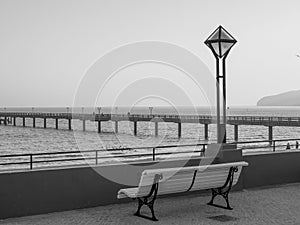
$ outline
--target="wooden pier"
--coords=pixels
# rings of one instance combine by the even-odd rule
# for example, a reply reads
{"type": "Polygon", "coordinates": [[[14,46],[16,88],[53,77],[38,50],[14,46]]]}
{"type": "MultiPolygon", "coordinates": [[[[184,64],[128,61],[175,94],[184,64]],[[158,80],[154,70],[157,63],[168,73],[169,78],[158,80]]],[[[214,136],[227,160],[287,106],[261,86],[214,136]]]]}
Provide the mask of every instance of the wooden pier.
{"type": "MultiPolygon", "coordinates": [[[[119,121],[129,121],[133,122],[133,131],[134,135],[138,135],[137,122],[151,122],[155,123],[155,136],[159,136],[159,123],[161,122],[178,123],[178,138],[182,137],[182,123],[198,123],[204,125],[204,139],[208,140],[208,133],[209,125],[216,123],[216,118],[211,116],[199,115],[195,116],[191,115],[161,115],[155,114],[151,115],[137,114],[99,114],[67,113],[44,113],[32,112],[28,113],[16,112],[0,112],[0,124],[7,125],[12,124],[10,125],[16,126],[16,121],[18,118],[22,120],[22,126],[26,127],[26,118],[32,118],[32,127],[36,127],[36,118],[43,119],[44,128],[47,128],[47,120],[50,119],[55,120],[55,129],[59,129],[59,120],[68,120],[68,129],[72,131],[72,120],[81,120],[82,122],[83,131],[86,131],[86,120],[98,123],[98,133],[101,133],[101,123],[107,121],[113,121],[115,124],[115,133],[118,133],[119,121]]],[[[277,117],[255,116],[227,116],[227,125],[234,125],[234,140],[238,142],[238,125],[259,125],[268,127],[268,138],[271,142],[273,138],[273,127],[278,126],[287,126],[300,127],[300,117],[277,117]]]]}

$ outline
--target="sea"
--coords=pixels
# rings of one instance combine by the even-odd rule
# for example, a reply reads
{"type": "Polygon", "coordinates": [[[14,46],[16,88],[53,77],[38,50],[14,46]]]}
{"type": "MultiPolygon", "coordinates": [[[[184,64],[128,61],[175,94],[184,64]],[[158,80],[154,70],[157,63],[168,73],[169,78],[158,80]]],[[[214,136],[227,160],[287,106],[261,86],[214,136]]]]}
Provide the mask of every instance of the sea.
{"type": "MultiPolygon", "coordinates": [[[[55,130],[55,120],[47,119],[47,129],[43,128],[45,122],[41,119],[36,119],[36,128],[32,128],[32,119],[26,119],[26,127],[23,127],[21,117],[16,120],[17,127],[10,125],[4,127],[3,123],[0,127],[0,155],[54,152],[80,151],[95,150],[115,149],[116,153],[121,152],[117,149],[130,148],[127,152],[122,151],[122,154],[128,154],[144,152],[150,149],[141,150],[140,147],[144,147],[206,143],[216,142],[216,125],[209,125],[209,141],[204,140],[204,124],[182,123],[182,137],[178,138],[178,128],[176,123],[159,122],[159,132],[158,137],[155,137],[155,130],[153,122],[138,122],[138,132],[137,136],[133,136],[133,123],[126,121],[118,123],[118,134],[115,133],[115,123],[110,121],[101,123],[102,131],[99,135],[96,131],[98,125],[93,121],[86,121],[86,131],[82,131],[82,121],[76,120],[72,120],[72,131],[68,131],[68,120],[59,120],[59,129],[55,130]]],[[[190,115],[214,115],[214,110],[206,107],[173,107],[156,107],[115,107],[103,107],[99,108],[87,107],[82,108],[52,107],[44,108],[40,107],[20,108],[1,108],[0,111],[13,112],[59,112],[96,113],[131,114],[143,114],[190,115]]],[[[245,116],[273,116],[300,117],[300,107],[270,107],[247,106],[243,107],[229,107],[226,115],[245,116]]],[[[239,141],[259,141],[268,139],[268,127],[262,126],[248,126],[244,125],[239,127],[239,141]]],[[[300,138],[300,127],[274,127],[273,132],[274,139],[279,139],[300,138]]],[[[234,142],[233,125],[227,125],[227,142],[234,142]]],[[[260,150],[255,148],[249,151],[255,151],[260,150]]]]}

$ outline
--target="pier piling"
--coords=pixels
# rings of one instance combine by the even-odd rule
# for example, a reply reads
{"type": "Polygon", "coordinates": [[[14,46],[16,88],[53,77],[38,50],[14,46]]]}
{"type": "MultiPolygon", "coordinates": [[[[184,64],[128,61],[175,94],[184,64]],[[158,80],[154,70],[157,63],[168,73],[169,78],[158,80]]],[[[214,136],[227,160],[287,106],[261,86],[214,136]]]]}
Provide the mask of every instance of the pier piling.
{"type": "Polygon", "coordinates": [[[155,122],[155,135],[157,138],[158,134],[158,122],[155,122]]]}
{"type": "Polygon", "coordinates": [[[98,133],[101,133],[101,121],[98,121],[98,133]]]}
{"type": "Polygon", "coordinates": [[[58,129],[58,118],[56,118],[55,121],[55,128],[58,129]]]}
{"type": "Polygon", "coordinates": [[[71,121],[71,119],[68,119],[68,126],[69,130],[72,130],[71,121]]]}
{"type": "Polygon", "coordinates": [[[48,128],[47,127],[47,122],[45,117],[44,119],[44,129],[48,128]]]}
{"type": "Polygon", "coordinates": [[[268,131],[269,130],[268,134],[269,133],[268,137],[269,135],[269,144],[272,145],[273,135],[273,126],[269,126],[268,129],[269,127],[268,131]]]}
{"type": "Polygon", "coordinates": [[[134,121],[134,136],[137,136],[137,121],[134,121]]]}
{"type": "Polygon", "coordinates": [[[118,133],[118,121],[115,121],[115,133],[118,133]]]}
{"type": "Polygon", "coordinates": [[[16,126],[16,117],[13,117],[13,126],[16,126]]]}
{"type": "Polygon", "coordinates": [[[25,127],[26,126],[25,117],[23,117],[23,127],[25,127]]]}
{"type": "Polygon", "coordinates": [[[208,140],[209,136],[208,138],[208,124],[204,124],[204,136],[205,140],[208,140]]]}
{"type": "Polygon", "coordinates": [[[234,125],[234,139],[237,143],[238,139],[238,125],[234,125]]]}
{"type": "Polygon", "coordinates": [[[179,121],[178,126],[178,138],[181,138],[181,125],[182,125],[179,121]]]}
{"type": "Polygon", "coordinates": [[[35,119],[37,118],[33,117],[32,120],[33,118],[33,128],[37,127],[36,126],[36,122],[35,119]]]}
{"type": "Polygon", "coordinates": [[[82,123],[83,127],[83,131],[86,131],[86,122],[83,118],[82,122],[83,124],[82,123]]]}

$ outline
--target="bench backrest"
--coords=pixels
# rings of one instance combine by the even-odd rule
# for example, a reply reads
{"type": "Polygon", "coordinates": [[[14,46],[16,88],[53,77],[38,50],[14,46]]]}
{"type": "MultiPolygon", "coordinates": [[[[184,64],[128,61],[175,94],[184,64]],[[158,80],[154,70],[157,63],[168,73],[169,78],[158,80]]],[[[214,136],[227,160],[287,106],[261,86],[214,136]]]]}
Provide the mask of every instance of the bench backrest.
{"type": "Polygon", "coordinates": [[[188,191],[201,190],[205,189],[221,187],[225,184],[228,177],[229,171],[231,167],[236,167],[239,169],[234,174],[232,186],[236,184],[240,175],[243,166],[247,166],[249,164],[246,162],[235,162],[233,163],[228,163],[203,166],[192,167],[174,168],[154,169],[148,170],[143,171],[140,181],[138,189],[137,196],[143,196],[148,195],[150,191],[155,179],[155,175],[161,177],[159,181],[158,191],[158,195],[163,194],[174,193],[188,191]]]}

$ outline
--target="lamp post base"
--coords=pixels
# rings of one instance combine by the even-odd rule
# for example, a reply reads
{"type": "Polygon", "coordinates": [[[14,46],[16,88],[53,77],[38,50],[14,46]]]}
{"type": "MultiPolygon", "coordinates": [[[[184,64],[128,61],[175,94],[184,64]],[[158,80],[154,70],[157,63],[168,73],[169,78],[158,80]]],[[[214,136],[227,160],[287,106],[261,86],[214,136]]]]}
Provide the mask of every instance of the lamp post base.
{"type": "Polygon", "coordinates": [[[226,143],[226,124],[219,124],[218,127],[218,132],[217,143],[226,143]]]}
{"type": "Polygon", "coordinates": [[[243,160],[242,149],[239,148],[238,149],[236,144],[222,144],[222,145],[218,154],[214,162],[215,163],[221,163],[234,162],[241,161],[243,160]]]}

